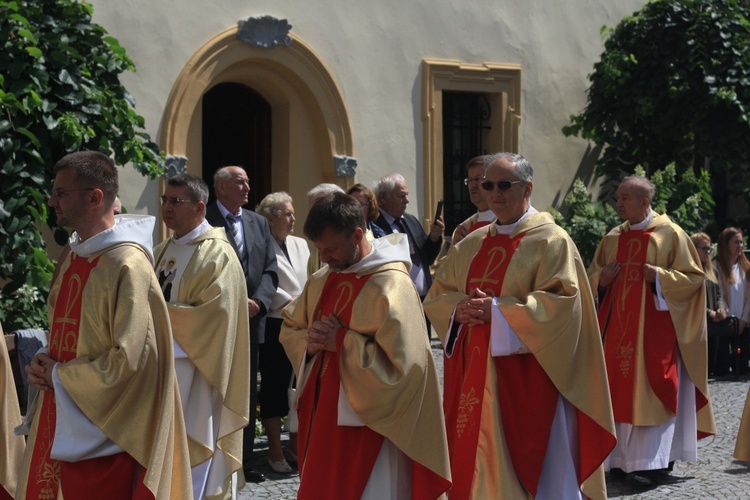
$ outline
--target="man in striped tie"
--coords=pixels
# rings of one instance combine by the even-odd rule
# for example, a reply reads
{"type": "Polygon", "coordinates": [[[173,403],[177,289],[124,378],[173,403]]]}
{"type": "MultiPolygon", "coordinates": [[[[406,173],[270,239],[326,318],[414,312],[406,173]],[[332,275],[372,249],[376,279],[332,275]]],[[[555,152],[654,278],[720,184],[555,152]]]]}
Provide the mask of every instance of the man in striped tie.
{"type": "Polygon", "coordinates": [[[257,401],[257,391],[258,357],[259,346],[264,340],[265,317],[278,284],[276,257],[267,220],[263,217],[249,210],[242,208],[247,202],[250,189],[248,178],[244,168],[237,166],[229,166],[218,169],[214,176],[214,185],[217,201],[209,206],[206,211],[206,218],[212,226],[225,228],[227,237],[234,248],[242,265],[247,287],[250,324],[251,358],[250,391],[250,421],[244,432],[243,441],[243,469],[247,481],[257,483],[265,480],[265,476],[259,471],[255,471],[252,463],[257,401]]]}

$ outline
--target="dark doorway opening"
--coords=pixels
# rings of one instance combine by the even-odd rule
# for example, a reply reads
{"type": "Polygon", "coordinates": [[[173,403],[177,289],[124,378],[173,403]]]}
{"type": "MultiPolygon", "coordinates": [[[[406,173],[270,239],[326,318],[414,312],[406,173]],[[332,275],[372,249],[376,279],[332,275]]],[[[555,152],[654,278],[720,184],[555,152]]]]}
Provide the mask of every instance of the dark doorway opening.
{"type": "Polygon", "coordinates": [[[247,173],[251,189],[248,203],[244,208],[253,209],[263,197],[271,192],[271,106],[262,96],[247,86],[235,83],[223,83],[213,87],[204,95],[202,103],[202,156],[203,178],[209,186],[210,196],[210,203],[214,201],[213,176],[216,171],[223,166],[238,165],[243,167],[247,173]]]}
{"type": "Polygon", "coordinates": [[[443,183],[444,215],[446,226],[446,235],[450,235],[457,225],[476,212],[476,208],[470,201],[468,190],[463,181],[466,176],[465,166],[469,160],[476,156],[487,154],[488,136],[490,130],[491,106],[486,96],[480,93],[444,91],[442,104],[443,114],[442,132],[443,136],[443,183]]]}

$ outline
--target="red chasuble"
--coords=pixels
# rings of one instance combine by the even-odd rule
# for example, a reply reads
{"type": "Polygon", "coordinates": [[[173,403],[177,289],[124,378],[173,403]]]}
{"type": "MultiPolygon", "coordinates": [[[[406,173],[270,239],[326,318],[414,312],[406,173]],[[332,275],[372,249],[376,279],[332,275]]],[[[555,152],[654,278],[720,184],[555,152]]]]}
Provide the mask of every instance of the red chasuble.
{"type": "MultiPolygon", "coordinates": [[[[298,406],[299,429],[298,440],[300,464],[300,486],[297,499],[316,499],[325,498],[358,499],[362,495],[382,445],[384,437],[365,426],[338,426],[338,402],[340,386],[339,356],[346,328],[337,331],[336,352],[323,351],[317,356],[298,406]]],[[[355,273],[340,273],[330,272],[321,295],[321,317],[334,314],[344,326],[350,323],[353,303],[370,276],[358,278],[355,273]]]]}
{"type": "MultiPolygon", "coordinates": [[[[651,231],[632,230],[620,235],[618,239],[617,260],[623,267],[612,285],[608,288],[598,313],[600,328],[604,336],[604,348],[615,422],[638,424],[633,421],[634,381],[637,359],[638,336],[640,329],[641,304],[644,308],[644,329],[649,332],[643,336],[644,361],[649,383],[655,394],[669,411],[676,415],[677,405],[678,375],[677,370],[678,348],[675,330],[669,312],[656,310],[653,294],[649,292],[651,284],[645,282],[643,270],[651,231]]],[[[701,394],[697,392],[699,406],[701,394]]]]}
{"type": "MultiPolygon", "coordinates": [[[[50,454],[55,434],[56,418],[56,408],[54,392],[40,391],[41,405],[36,416],[39,421],[35,440],[27,486],[26,497],[30,499],[49,500],[57,498],[59,488],[66,500],[91,498],[92,492],[96,491],[100,498],[116,499],[137,498],[153,498],[152,494],[143,484],[145,469],[141,468],[138,482],[134,492],[133,485],[138,466],[137,462],[126,453],[72,462],[68,462],[51,459],[50,454]]],[[[54,308],[49,347],[49,358],[64,363],[76,359],[83,291],[91,271],[98,265],[99,257],[91,261],[73,254],[71,263],[61,280],[61,287],[54,308]]]]}
{"type": "MultiPolygon", "coordinates": [[[[554,416],[558,392],[532,353],[493,358],[498,381],[498,394],[503,430],[516,474],[522,484],[532,495],[536,493],[554,416]]],[[[483,393],[487,372],[490,338],[490,324],[471,327],[463,325],[451,357],[445,359],[445,411],[453,487],[450,492],[451,499],[469,498],[475,467],[483,393]]],[[[491,296],[500,296],[507,266],[523,237],[524,232],[513,239],[506,235],[492,235],[488,232],[477,255],[472,261],[467,278],[466,290],[479,289],[491,296]]]]}

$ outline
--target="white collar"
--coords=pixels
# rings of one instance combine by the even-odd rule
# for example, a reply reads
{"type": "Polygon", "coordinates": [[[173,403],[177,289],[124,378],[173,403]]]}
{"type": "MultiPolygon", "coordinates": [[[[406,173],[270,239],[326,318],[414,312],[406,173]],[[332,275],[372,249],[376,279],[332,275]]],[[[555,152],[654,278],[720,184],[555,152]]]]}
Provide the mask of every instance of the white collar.
{"type": "Polygon", "coordinates": [[[648,213],[644,220],[636,224],[632,224],[630,225],[630,229],[635,230],[643,230],[650,223],[653,218],[653,212],[650,207],[648,213]]]}
{"type": "Polygon", "coordinates": [[[526,212],[516,221],[512,223],[503,225],[497,222],[495,227],[497,234],[505,235],[509,235],[513,233],[518,225],[528,216],[539,212],[532,206],[529,206],[526,212]]]}
{"type": "Polygon", "coordinates": [[[205,218],[198,226],[186,234],[179,238],[174,235],[172,237],[173,242],[178,245],[185,245],[189,244],[196,238],[202,234],[212,229],[212,227],[205,218]]]}

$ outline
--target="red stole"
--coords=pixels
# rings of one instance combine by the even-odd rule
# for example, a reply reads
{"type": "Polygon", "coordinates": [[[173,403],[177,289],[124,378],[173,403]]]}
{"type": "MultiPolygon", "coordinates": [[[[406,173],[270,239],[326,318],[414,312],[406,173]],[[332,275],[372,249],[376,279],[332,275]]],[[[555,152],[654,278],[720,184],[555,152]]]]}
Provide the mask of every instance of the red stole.
{"type": "MultiPolygon", "coordinates": [[[[142,482],[146,469],[141,469],[137,489],[133,494],[133,481],[138,463],[125,453],[74,462],[68,462],[51,459],[50,454],[55,433],[56,419],[56,404],[53,392],[40,391],[41,405],[36,416],[39,420],[27,484],[26,499],[56,499],[60,488],[65,499],[90,498],[92,490],[108,499],[131,498],[154,498],[142,482]]],[[[67,362],[77,357],[77,343],[80,329],[83,291],[91,272],[98,264],[99,258],[90,261],[72,254],[70,265],[61,279],[61,286],[54,308],[48,349],[50,358],[61,363],[67,362]]]]}
{"type": "Polygon", "coordinates": [[[470,233],[482,227],[489,225],[491,221],[477,221],[479,222],[472,223],[469,228],[469,233],[470,233]]]}
{"type": "MultiPolygon", "coordinates": [[[[341,378],[339,369],[340,363],[339,355],[346,328],[341,328],[337,333],[336,352],[324,351],[318,355],[300,399],[298,411],[299,429],[300,486],[297,499],[328,498],[357,499],[361,497],[383,442],[383,437],[365,426],[357,427],[338,425],[338,402],[341,378]]],[[[356,274],[331,272],[322,291],[320,317],[334,314],[344,326],[350,323],[353,303],[370,276],[357,278],[356,274]]]]}
{"type": "Polygon", "coordinates": [[[637,359],[637,349],[641,304],[644,303],[644,329],[649,333],[643,335],[644,360],[649,384],[658,398],[671,413],[676,414],[678,381],[677,365],[678,349],[675,330],[669,312],[656,310],[653,294],[645,292],[650,286],[644,279],[643,266],[647,259],[647,252],[651,231],[632,230],[620,235],[618,239],[617,261],[621,263],[622,268],[614,282],[607,290],[598,314],[600,328],[604,336],[604,348],[615,422],[633,423],[634,381],[637,359]]]}
{"type": "MultiPolygon", "coordinates": [[[[536,494],[542,463],[545,456],[558,393],[551,381],[531,353],[493,358],[498,381],[498,395],[503,431],[509,450],[514,469],[519,480],[532,495],[536,494]]],[[[446,422],[454,484],[450,492],[451,498],[469,498],[474,475],[484,386],[486,380],[490,338],[490,324],[471,327],[463,325],[452,356],[445,359],[445,400],[446,422]]],[[[522,239],[524,233],[512,239],[505,235],[492,236],[488,232],[477,255],[472,261],[467,278],[466,291],[478,288],[492,296],[500,296],[505,275],[510,261],[522,239]]]]}

